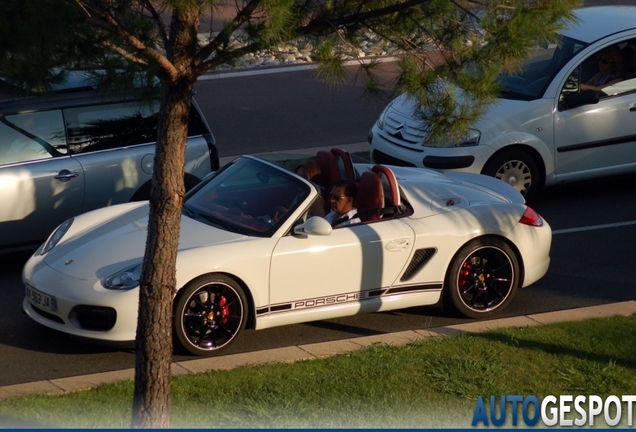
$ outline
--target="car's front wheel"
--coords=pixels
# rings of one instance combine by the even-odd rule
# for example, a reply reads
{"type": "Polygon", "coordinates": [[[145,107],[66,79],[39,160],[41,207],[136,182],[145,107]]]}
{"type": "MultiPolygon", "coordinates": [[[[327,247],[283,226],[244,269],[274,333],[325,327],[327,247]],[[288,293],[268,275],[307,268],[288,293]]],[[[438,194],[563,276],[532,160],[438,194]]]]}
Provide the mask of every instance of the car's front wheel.
{"type": "Polygon", "coordinates": [[[499,179],[511,185],[523,195],[528,202],[537,194],[543,183],[540,174],[537,164],[533,157],[524,151],[516,149],[509,149],[495,155],[485,166],[482,173],[499,179]]]}
{"type": "Polygon", "coordinates": [[[516,255],[509,245],[500,239],[492,238],[472,240],[461,248],[455,256],[448,270],[445,283],[445,294],[458,313],[470,318],[487,318],[499,313],[511,302],[520,283],[520,267],[516,255]]]}
{"type": "Polygon", "coordinates": [[[221,352],[234,342],[245,327],[247,315],[247,300],[242,288],[235,280],[225,275],[217,274],[211,274],[198,277],[189,283],[179,292],[174,304],[173,323],[173,331],[176,341],[180,346],[191,354],[203,356],[217,354],[221,352]]]}

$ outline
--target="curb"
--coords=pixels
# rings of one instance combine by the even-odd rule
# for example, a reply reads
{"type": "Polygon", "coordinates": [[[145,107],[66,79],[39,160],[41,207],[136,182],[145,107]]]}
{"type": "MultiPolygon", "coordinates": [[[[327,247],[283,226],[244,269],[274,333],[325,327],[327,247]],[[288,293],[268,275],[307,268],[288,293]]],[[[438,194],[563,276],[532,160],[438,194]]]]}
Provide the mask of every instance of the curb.
{"type": "MultiPolygon", "coordinates": [[[[326,146],[287,150],[283,151],[277,151],[258,153],[252,155],[260,157],[269,161],[281,164],[288,163],[299,163],[306,159],[315,156],[318,151],[328,151],[333,148],[340,148],[350,153],[354,162],[369,162],[369,152],[370,147],[367,141],[342,145],[326,146]]],[[[243,154],[220,157],[220,166],[222,166],[243,155],[243,154]]]]}
{"type": "MultiPolygon", "coordinates": [[[[243,366],[254,365],[276,362],[290,362],[328,357],[362,349],[375,344],[404,345],[416,341],[424,341],[433,337],[440,337],[471,333],[480,333],[501,328],[538,326],[570,321],[582,321],[587,319],[617,316],[628,316],[636,313],[636,301],[630,301],[551,312],[484,321],[479,321],[422,330],[413,330],[327,342],[294,346],[254,352],[196,359],[172,363],[172,376],[195,374],[218,370],[227,370],[243,366]]],[[[107,372],[0,387],[0,399],[39,393],[50,394],[60,394],[93,388],[102,384],[134,379],[134,368],[116,371],[107,372]]]]}

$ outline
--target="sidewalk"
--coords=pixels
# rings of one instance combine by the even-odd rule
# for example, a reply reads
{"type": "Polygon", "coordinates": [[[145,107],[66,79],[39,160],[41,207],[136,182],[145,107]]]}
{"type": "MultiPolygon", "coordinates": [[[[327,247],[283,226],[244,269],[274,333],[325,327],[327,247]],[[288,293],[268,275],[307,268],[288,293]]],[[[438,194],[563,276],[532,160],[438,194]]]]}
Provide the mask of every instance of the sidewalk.
{"type": "MultiPolygon", "coordinates": [[[[301,345],[262,351],[196,359],[172,363],[172,376],[202,373],[207,371],[232,369],[240,366],[261,364],[275,362],[289,362],[327,357],[361,349],[374,344],[404,345],[414,341],[423,340],[433,337],[451,336],[466,333],[478,333],[500,328],[547,325],[567,321],[581,321],[587,319],[622,315],[627,316],[636,313],[636,301],[623,302],[575,309],[484,321],[478,321],[423,330],[415,330],[320,343],[301,345]]],[[[0,399],[36,393],[58,394],[92,388],[101,384],[134,379],[134,369],[130,369],[50,380],[0,387],[0,399]]]]}

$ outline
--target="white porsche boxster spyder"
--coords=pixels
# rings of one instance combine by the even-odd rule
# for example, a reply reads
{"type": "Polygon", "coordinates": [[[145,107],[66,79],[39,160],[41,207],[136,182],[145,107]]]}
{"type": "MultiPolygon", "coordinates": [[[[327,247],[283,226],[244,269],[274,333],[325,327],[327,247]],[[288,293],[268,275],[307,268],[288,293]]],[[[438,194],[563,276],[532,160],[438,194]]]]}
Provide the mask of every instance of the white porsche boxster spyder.
{"type": "MultiPolygon", "coordinates": [[[[491,177],[467,173],[440,173],[432,170],[351,163],[344,151],[318,152],[316,160],[322,163],[321,187],[277,165],[255,157],[242,156],[205,179],[185,196],[177,266],[177,291],[174,299],[173,330],[175,342],[193,355],[216,355],[232,344],[246,327],[258,330],[276,326],[439,303],[469,318],[487,318],[499,313],[511,302],[517,289],[534,283],[548,271],[552,230],[513,187],[491,177]],[[322,217],[308,217],[308,210],[321,193],[329,193],[335,179],[347,176],[358,185],[357,207],[362,223],[334,228],[322,217]]],[[[117,344],[135,339],[141,269],[147,234],[148,202],[134,202],[92,211],[63,222],[25,264],[23,275],[25,294],[23,309],[35,322],[77,337],[117,344]]]]}

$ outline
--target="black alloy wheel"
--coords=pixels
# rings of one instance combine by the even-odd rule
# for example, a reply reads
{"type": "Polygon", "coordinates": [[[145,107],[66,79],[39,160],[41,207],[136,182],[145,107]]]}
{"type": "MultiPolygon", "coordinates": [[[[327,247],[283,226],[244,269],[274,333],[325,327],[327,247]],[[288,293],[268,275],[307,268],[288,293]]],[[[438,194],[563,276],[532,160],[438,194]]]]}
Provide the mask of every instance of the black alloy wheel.
{"type": "Polygon", "coordinates": [[[462,247],[453,260],[447,274],[445,292],[457,312],[464,316],[471,318],[487,318],[499,313],[511,302],[520,283],[520,272],[517,258],[510,246],[500,239],[489,238],[487,239],[475,239],[462,247]]]}
{"type": "Polygon", "coordinates": [[[198,277],[185,286],[178,294],[174,307],[173,322],[173,330],[176,341],[182,348],[194,355],[205,356],[218,354],[223,351],[234,342],[245,327],[247,315],[247,301],[242,288],[236,281],[226,275],[212,274],[198,277]]]}

